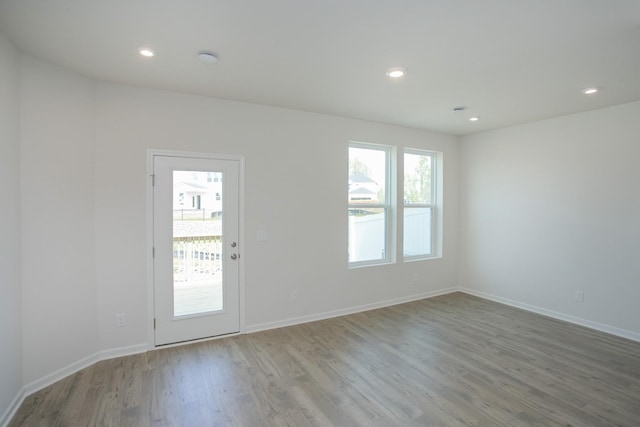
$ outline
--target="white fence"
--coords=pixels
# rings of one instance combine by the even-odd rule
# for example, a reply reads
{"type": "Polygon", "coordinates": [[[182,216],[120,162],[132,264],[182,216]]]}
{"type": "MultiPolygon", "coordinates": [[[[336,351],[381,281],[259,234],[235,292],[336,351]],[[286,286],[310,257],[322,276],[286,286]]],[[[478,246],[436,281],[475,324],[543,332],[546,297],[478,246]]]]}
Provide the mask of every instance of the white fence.
{"type": "MultiPolygon", "coordinates": [[[[349,262],[355,262],[385,259],[385,241],[386,237],[385,226],[385,218],[383,213],[358,216],[354,215],[349,216],[349,262]]],[[[405,208],[404,213],[404,231],[403,235],[404,245],[404,256],[415,256],[431,254],[432,250],[431,236],[432,212],[431,208],[405,208]]]]}

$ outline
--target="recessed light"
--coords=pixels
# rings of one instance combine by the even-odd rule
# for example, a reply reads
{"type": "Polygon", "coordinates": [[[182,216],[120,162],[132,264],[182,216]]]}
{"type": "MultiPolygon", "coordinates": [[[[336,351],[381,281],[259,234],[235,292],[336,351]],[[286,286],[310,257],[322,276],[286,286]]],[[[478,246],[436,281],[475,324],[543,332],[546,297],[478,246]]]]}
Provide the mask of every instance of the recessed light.
{"type": "Polygon", "coordinates": [[[215,64],[218,62],[218,58],[216,54],[210,51],[200,51],[197,55],[198,59],[202,62],[206,64],[215,64]]]}
{"type": "Polygon", "coordinates": [[[149,57],[147,58],[153,57],[156,55],[155,51],[153,49],[146,47],[142,47],[138,49],[139,54],[145,57],[149,57]]]}
{"type": "Polygon", "coordinates": [[[401,67],[395,67],[387,70],[386,75],[391,78],[395,79],[400,78],[405,76],[407,71],[405,68],[401,67]]]}
{"type": "Polygon", "coordinates": [[[582,91],[584,95],[591,95],[595,94],[599,92],[599,88],[592,87],[594,88],[587,88],[582,91]]]}
{"type": "Polygon", "coordinates": [[[475,122],[479,120],[480,118],[477,116],[473,116],[475,117],[471,117],[469,120],[473,122],[475,122]]]}

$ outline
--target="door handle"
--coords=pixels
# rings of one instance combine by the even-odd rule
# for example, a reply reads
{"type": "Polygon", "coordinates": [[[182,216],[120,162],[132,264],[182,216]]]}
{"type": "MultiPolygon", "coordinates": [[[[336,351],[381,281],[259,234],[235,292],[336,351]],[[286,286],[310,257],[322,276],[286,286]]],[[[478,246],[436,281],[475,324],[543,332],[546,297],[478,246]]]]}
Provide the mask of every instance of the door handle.
{"type": "Polygon", "coordinates": [[[232,260],[236,260],[238,257],[238,255],[234,253],[230,255],[230,257],[232,260]]]}

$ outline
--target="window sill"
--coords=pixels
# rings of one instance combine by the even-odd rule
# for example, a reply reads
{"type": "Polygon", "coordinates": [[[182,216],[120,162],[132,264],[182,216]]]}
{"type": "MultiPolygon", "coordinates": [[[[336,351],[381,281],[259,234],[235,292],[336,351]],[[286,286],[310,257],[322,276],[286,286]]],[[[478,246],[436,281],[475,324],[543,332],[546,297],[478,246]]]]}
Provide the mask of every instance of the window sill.
{"type": "Polygon", "coordinates": [[[427,256],[423,256],[409,257],[403,258],[402,262],[405,263],[415,262],[420,261],[425,261],[437,259],[441,259],[443,255],[431,255],[427,256]]]}
{"type": "Polygon", "coordinates": [[[351,269],[355,269],[380,266],[391,265],[395,264],[395,262],[393,261],[389,261],[383,260],[385,261],[360,262],[349,262],[348,264],[348,268],[351,269]]]}

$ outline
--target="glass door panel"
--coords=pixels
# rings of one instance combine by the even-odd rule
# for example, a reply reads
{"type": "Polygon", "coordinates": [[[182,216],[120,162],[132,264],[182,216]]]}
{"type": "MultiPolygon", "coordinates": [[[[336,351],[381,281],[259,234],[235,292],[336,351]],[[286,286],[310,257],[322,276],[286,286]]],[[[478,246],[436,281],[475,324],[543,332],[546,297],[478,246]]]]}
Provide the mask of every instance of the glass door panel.
{"type": "Polygon", "coordinates": [[[173,317],[195,315],[223,310],[223,289],[222,236],[223,207],[222,172],[187,171],[173,170],[173,317]]]}

